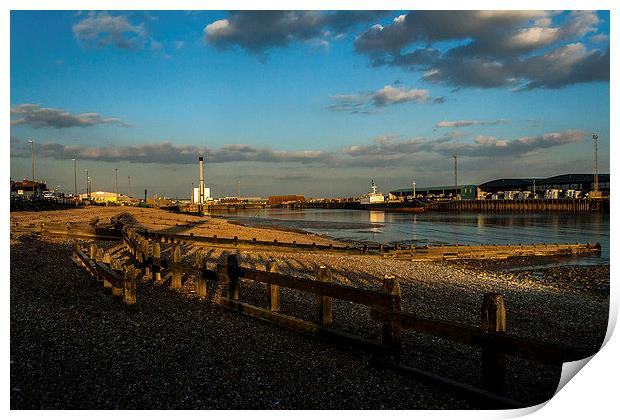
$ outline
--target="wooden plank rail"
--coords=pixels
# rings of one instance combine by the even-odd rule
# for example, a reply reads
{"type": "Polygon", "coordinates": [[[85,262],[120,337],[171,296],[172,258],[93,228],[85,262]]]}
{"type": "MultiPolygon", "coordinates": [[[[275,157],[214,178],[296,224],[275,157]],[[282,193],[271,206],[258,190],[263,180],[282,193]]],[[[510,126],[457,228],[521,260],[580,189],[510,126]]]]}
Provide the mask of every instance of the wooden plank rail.
{"type": "MultiPolygon", "coordinates": [[[[563,346],[507,335],[505,306],[502,295],[494,293],[485,294],[480,312],[480,327],[422,317],[402,312],[400,286],[396,277],[385,275],[380,291],[362,289],[331,282],[331,273],[327,267],[320,267],[315,280],[277,273],[277,265],[270,259],[265,272],[240,266],[236,254],[228,255],[226,264],[216,264],[216,270],[206,270],[206,259],[201,252],[197,253],[194,264],[183,263],[179,243],[174,241],[170,259],[162,259],[158,240],[149,245],[143,231],[123,229],[123,243],[140,267],[150,267],[153,278],[163,270],[167,270],[177,277],[187,274],[195,277],[197,295],[230,310],[304,333],[373,352],[383,360],[387,357],[387,366],[403,373],[411,374],[498,407],[512,407],[524,405],[503,396],[506,379],[506,356],[514,356],[553,365],[589,357],[599,349],[563,346]],[[471,346],[481,348],[481,367],[483,390],[400,364],[403,329],[416,331],[471,346]],[[381,326],[382,336],[381,342],[371,341],[355,335],[334,330],[331,326],[334,315],[331,306],[332,298],[369,306],[371,318],[381,326]],[[281,313],[280,291],[282,287],[314,294],[316,298],[316,320],[308,321],[281,313]],[[268,298],[266,309],[238,301],[242,279],[263,283],[268,298]],[[226,296],[218,297],[211,291],[216,283],[226,286],[226,296]],[[153,253],[145,257],[140,252],[151,247],[153,253]]],[[[101,261],[93,261],[82,251],[76,250],[77,257],[95,276],[110,277],[116,273],[101,261]]],[[[123,289],[126,304],[131,302],[131,280],[123,289]]],[[[124,271],[123,281],[134,278],[137,271],[131,267],[124,271]]],[[[91,247],[90,252],[96,260],[106,258],[97,247],[91,247]]],[[[181,287],[180,280],[173,279],[171,288],[181,287]]],[[[135,280],[132,298],[135,303],[135,280]]]]}
{"type": "Polygon", "coordinates": [[[391,306],[401,298],[369,290],[333,283],[318,282],[312,279],[297,277],[278,273],[268,272],[239,267],[239,276],[246,279],[287,288],[303,291],[310,293],[361,304],[369,306],[374,305],[391,306]]]}
{"type": "Polygon", "coordinates": [[[122,299],[125,304],[130,306],[136,304],[136,273],[134,268],[130,265],[123,268],[123,272],[120,274],[102,261],[97,260],[103,255],[103,259],[109,259],[108,263],[112,264],[109,253],[105,253],[92,242],[90,245],[90,254],[95,256],[94,259],[87,255],[76,245],[73,257],[74,261],[87,269],[97,282],[101,284],[105,291],[111,293],[114,298],[122,299]]]}
{"type": "Polygon", "coordinates": [[[496,346],[501,353],[547,364],[560,364],[566,362],[583,359],[596,353],[597,349],[592,348],[574,347],[563,346],[499,333],[485,333],[481,328],[455,322],[427,318],[405,313],[399,314],[379,311],[372,309],[371,314],[372,318],[378,321],[392,320],[396,318],[400,318],[401,328],[427,334],[454,342],[476,347],[482,347],[484,343],[491,343],[496,346]]]}

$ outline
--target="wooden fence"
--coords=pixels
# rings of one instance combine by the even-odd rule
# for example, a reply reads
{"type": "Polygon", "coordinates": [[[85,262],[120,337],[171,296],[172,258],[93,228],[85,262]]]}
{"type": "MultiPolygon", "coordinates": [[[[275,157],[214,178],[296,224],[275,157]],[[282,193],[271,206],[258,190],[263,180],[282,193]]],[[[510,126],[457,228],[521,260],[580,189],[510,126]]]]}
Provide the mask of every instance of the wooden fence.
{"type": "Polygon", "coordinates": [[[320,267],[314,280],[278,273],[276,263],[270,260],[266,272],[239,266],[236,254],[228,255],[226,264],[217,264],[216,270],[207,270],[205,256],[198,250],[193,264],[183,263],[180,244],[171,244],[169,258],[162,258],[161,243],[149,239],[136,230],[124,228],[122,242],[135,265],[123,271],[105,269],[106,255],[92,244],[89,256],[76,249],[76,260],[90,271],[105,287],[108,282],[114,296],[123,297],[126,304],[133,305],[136,301],[135,288],[137,275],[146,276],[161,283],[163,271],[167,272],[171,288],[181,288],[183,276],[193,276],[197,296],[234,311],[321,338],[372,352],[394,369],[430,381],[434,384],[465,395],[492,407],[518,407],[524,404],[503,397],[506,379],[506,356],[514,356],[559,367],[564,362],[586,358],[599,349],[567,347],[513,336],[506,333],[506,313],[503,296],[492,293],[485,293],[481,310],[481,323],[478,327],[447,321],[421,317],[402,311],[399,281],[395,277],[387,275],[383,278],[381,290],[369,290],[333,283],[329,267],[320,267]],[[411,330],[481,349],[481,373],[483,390],[400,364],[403,330],[411,330]],[[332,328],[334,314],[332,310],[333,298],[368,306],[371,316],[381,327],[381,341],[377,342],[332,328]],[[312,294],[315,298],[315,321],[303,320],[281,312],[280,299],[280,288],[287,288],[312,294]],[[267,301],[266,307],[260,307],[239,301],[240,279],[245,279],[264,284],[267,301]],[[215,291],[218,285],[225,285],[225,296],[216,296],[215,291]]]}

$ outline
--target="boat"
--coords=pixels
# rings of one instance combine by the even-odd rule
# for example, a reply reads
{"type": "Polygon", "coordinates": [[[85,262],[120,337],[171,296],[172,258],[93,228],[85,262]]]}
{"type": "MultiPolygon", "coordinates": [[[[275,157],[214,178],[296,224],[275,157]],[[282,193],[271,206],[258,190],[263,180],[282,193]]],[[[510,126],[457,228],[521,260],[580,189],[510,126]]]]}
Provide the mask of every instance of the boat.
{"type": "Polygon", "coordinates": [[[420,212],[424,211],[424,202],[415,198],[411,199],[397,200],[390,201],[389,199],[386,199],[382,193],[377,191],[377,187],[372,179],[371,184],[371,191],[362,197],[359,202],[359,209],[397,212],[420,212]]]}

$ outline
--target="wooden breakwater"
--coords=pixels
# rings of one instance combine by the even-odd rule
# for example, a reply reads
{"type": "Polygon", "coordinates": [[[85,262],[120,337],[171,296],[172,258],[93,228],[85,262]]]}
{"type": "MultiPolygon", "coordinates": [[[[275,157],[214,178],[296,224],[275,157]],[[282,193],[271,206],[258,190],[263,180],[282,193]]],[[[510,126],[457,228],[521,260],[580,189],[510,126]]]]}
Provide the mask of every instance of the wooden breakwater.
{"type": "MultiPolygon", "coordinates": [[[[240,239],[236,236],[232,238],[187,234],[164,233],[133,226],[142,236],[160,243],[172,243],[207,246],[218,248],[253,251],[334,253],[352,255],[378,256],[419,261],[467,259],[505,259],[510,257],[568,255],[596,255],[601,253],[601,244],[578,244],[482,245],[442,245],[438,246],[392,245],[345,245],[287,242],[277,241],[262,241],[257,238],[247,239],[240,239]]],[[[122,230],[132,226],[125,225],[119,218],[113,218],[112,223],[115,228],[107,228],[94,225],[88,226],[78,226],[71,224],[27,224],[11,223],[11,231],[74,238],[109,240],[120,240],[122,230]]],[[[149,223],[170,227],[191,228],[202,225],[204,221],[195,221],[179,218],[154,218],[149,216],[149,223]]]]}
{"type": "Polygon", "coordinates": [[[182,262],[182,250],[179,244],[170,244],[165,253],[171,257],[163,258],[162,245],[143,236],[137,230],[125,229],[123,233],[123,248],[129,257],[125,264],[128,268],[119,268],[119,262],[94,244],[90,245],[89,252],[76,247],[74,261],[88,271],[107,292],[130,307],[139,305],[140,278],[145,278],[153,283],[179,289],[189,277],[193,277],[196,296],[206,301],[233,311],[305,334],[371,353],[381,365],[430,383],[478,402],[486,408],[512,408],[526,405],[503,396],[506,378],[510,371],[506,358],[510,356],[560,367],[563,362],[581,359],[593,354],[599,349],[570,347],[523,338],[508,334],[506,308],[503,297],[496,293],[485,293],[482,302],[480,324],[476,326],[418,316],[402,310],[399,280],[390,274],[376,281],[376,286],[365,289],[334,283],[329,267],[320,267],[314,278],[299,277],[278,273],[278,268],[274,261],[268,262],[266,272],[240,266],[236,254],[227,256],[226,264],[217,264],[215,271],[207,269],[207,256],[198,251],[193,264],[182,262]],[[399,360],[403,349],[403,330],[410,330],[480,349],[481,388],[476,387],[403,365],[399,360]],[[381,330],[381,341],[375,341],[333,328],[335,315],[332,304],[334,299],[364,305],[370,312],[370,317],[381,330]],[[314,319],[310,321],[283,313],[280,288],[291,289],[314,296],[314,319]],[[268,303],[264,308],[239,300],[243,280],[263,284],[268,303]],[[225,295],[215,293],[221,285],[225,295]]]}
{"type": "Polygon", "coordinates": [[[609,199],[526,199],[524,200],[464,200],[442,201],[434,202],[430,201],[425,204],[424,211],[447,212],[467,212],[490,213],[505,213],[526,212],[530,213],[543,212],[589,213],[592,212],[609,212],[609,199]]]}
{"type": "Polygon", "coordinates": [[[385,252],[385,256],[400,259],[415,261],[452,260],[491,259],[506,259],[510,257],[537,257],[565,255],[600,255],[602,247],[598,244],[557,244],[507,245],[455,245],[420,247],[395,247],[385,252]]]}

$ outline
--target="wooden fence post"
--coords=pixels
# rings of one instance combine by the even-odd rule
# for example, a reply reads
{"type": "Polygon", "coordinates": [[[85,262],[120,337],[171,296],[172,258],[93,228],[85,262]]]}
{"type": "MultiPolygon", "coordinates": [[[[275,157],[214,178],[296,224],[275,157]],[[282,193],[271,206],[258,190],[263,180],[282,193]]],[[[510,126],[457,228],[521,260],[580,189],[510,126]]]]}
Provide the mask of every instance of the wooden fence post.
{"type": "MultiPolygon", "coordinates": [[[[266,284],[267,308],[271,311],[276,312],[280,310],[280,297],[279,286],[267,283],[266,284]]],[[[276,260],[271,259],[267,262],[266,269],[267,272],[277,273],[278,270],[276,260]]]]}
{"type": "Polygon", "coordinates": [[[136,302],[136,278],[137,272],[133,265],[128,265],[123,268],[123,287],[122,292],[123,300],[126,305],[134,305],[136,302]]]}
{"type": "Polygon", "coordinates": [[[239,300],[239,275],[238,270],[239,266],[237,254],[232,254],[227,256],[227,265],[228,287],[228,293],[227,298],[234,300],[239,300]]]}
{"type": "Polygon", "coordinates": [[[401,345],[402,344],[400,316],[401,308],[401,294],[399,282],[394,276],[389,275],[385,275],[383,281],[383,292],[388,295],[393,296],[394,300],[391,307],[387,308],[391,314],[390,320],[383,323],[382,328],[382,344],[392,347],[392,355],[396,363],[399,363],[400,359],[401,345]]]}
{"type": "Polygon", "coordinates": [[[153,262],[152,277],[154,282],[159,282],[161,279],[161,248],[159,243],[155,242],[153,245],[153,262]]]}
{"type": "Polygon", "coordinates": [[[109,252],[105,252],[102,259],[102,262],[109,265],[111,264],[111,256],[109,252]]]}
{"type": "Polygon", "coordinates": [[[207,298],[207,284],[206,277],[204,271],[205,267],[205,263],[204,256],[201,250],[196,250],[196,262],[197,274],[195,284],[196,292],[199,298],[207,298]]]}
{"type": "Polygon", "coordinates": [[[89,245],[89,257],[91,260],[95,260],[96,256],[97,248],[95,243],[93,242],[92,241],[89,245]]]}
{"type": "Polygon", "coordinates": [[[97,247],[96,255],[95,258],[96,262],[103,262],[104,256],[104,252],[102,248],[97,247]]]}
{"type": "Polygon", "coordinates": [[[151,255],[151,241],[147,239],[143,239],[144,259],[144,276],[147,278],[151,277],[151,274],[152,260],[148,260],[151,255]]]}
{"type": "MultiPolygon", "coordinates": [[[[318,323],[323,327],[331,327],[332,323],[332,298],[330,297],[320,295],[316,295],[316,314],[318,323]]],[[[328,267],[320,266],[316,276],[316,281],[319,282],[331,283],[333,280],[331,271],[328,267]]]]}
{"type": "MultiPolygon", "coordinates": [[[[503,394],[505,389],[506,365],[506,356],[498,352],[492,341],[483,339],[482,352],[482,377],[483,387],[488,390],[498,394],[503,394]]],[[[502,295],[497,293],[485,293],[484,296],[481,311],[481,328],[484,333],[506,333],[506,311],[504,301],[502,295]]]]}
{"type": "Polygon", "coordinates": [[[177,289],[182,287],[182,272],[180,268],[175,265],[181,262],[181,250],[180,245],[174,243],[172,250],[172,261],[173,265],[172,270],[172,278],[171,287],[177,289]]]}

